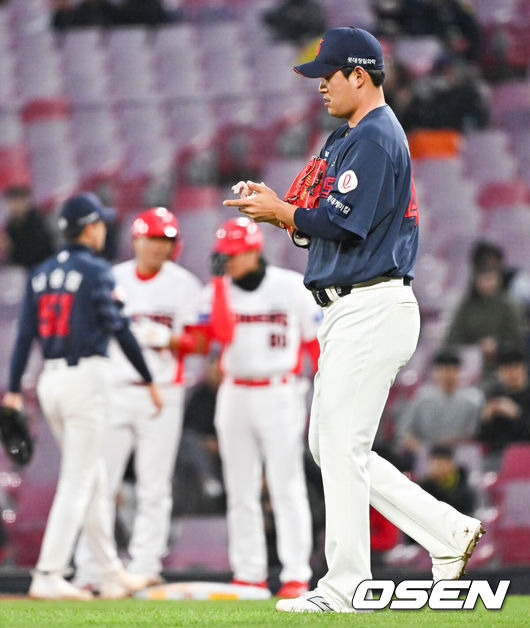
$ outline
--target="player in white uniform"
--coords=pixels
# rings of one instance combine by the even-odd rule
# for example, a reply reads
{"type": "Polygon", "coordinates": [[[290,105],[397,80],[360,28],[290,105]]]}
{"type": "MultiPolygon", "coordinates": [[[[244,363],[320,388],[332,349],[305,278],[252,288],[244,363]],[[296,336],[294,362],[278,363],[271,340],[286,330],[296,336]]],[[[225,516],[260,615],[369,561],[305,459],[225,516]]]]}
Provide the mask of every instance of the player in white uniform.
{"type": "MultiPolygon", "coordinates": [[[[128,566],[130,573],[146,575],[151,583],[160,582],[161,561],[167,549],[172,501],[172,475],[181,432],[184,390],[183,383],[183,356],[193,349],[193,338],[183,330],[185,324],[195,319],[202,286],[194,275],[168,259],[176,256],[179,246],[179,229],[176,217],[164,208],[152,208],[140,214],[131,227],[136,258],[114,266],[113,273],[125,304],[124,311],[130,318],[133,332],[142,348],[153,377],[161,388],[165,403],[163,411],[154,420],[146,388],[115,347],[111,345],[112,387],[110,421],[104,452],[112,494],[118,493],[129,456],[134,451],[135,459],[137,509],[129,550],[131,561],[128,566]]],[[[98,583],[93,560],[82,538],[76,556],[78,584],[98,583]]]]}
{"type": "Polygon", "coordinates": [[[213,336],[226,344],[220,363],[224,377],[218,393],[215,422],[218,435],[228,502],[229,555],[235,583],[267,587],[267,556],[260,498],[264,467],[276,523],[278,554],[283,567],[280,575],[282,596],[294,597],[307,589],[311,574],[309,559],[312,545],[310,515],[303,469],[303,440],[306,416],[302,395],[293,372],[299,360],[302,342],[318,350],[316,336],[320,313],[303,287],[299,273],[266,264],[260,253],[264,239],[259,227],[246,218],[235,218],[225,222],[217,231],[215,249],[212,259],[213,280],[206,290],[204,312],[210,319],[213,336]]]}

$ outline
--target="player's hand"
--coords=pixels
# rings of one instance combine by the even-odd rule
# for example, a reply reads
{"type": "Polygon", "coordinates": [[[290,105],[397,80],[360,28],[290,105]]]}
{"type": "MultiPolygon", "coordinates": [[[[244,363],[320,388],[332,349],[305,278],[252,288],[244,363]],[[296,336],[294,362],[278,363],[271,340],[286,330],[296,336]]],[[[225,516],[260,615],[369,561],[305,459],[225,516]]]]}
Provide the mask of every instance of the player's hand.
{"type": "Polygon", "coordinates": [[[149,393],[154,406],[155,406],[155,411],[152,416],[157,417],[160,413],[164,405],[163,397],[159,387],[155,382],[151,382],[148,386],[149,393]]]}
{"type": "Polygon", "coordinates": [[[4,395],[2,399],[2,404],[8,407],[18,411],[22,410],[23,406],[23,397],[21,393],[16,393],[7,391],[4,395]]]}
{"type": "Polygon", "coordinates": [[[244,192],[251,191],[250,195],[237,199],[228,199],[222,202],[224,206],[237,207],[244,213],[256,222],[268,222],[278,227],[282,223],[294,226],[293,216],[296,207],[282,201],[274,191],[263,183],[257,183],[247,180],[244,192]]]}

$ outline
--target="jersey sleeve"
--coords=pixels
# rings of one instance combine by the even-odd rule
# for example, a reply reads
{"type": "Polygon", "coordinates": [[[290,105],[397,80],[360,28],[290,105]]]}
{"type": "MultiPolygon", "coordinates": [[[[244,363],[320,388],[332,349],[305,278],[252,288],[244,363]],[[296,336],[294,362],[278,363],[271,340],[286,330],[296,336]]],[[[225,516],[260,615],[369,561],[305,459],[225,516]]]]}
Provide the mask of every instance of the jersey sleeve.
{"type": "Polygon", "coordinates": [[[118,295],[111,267],[103,267],[96,275],[92,289],[92,295],[97,316],[100,323],[107,332],[115,337],[126,357],[141,376],[146,383],[152,382],[152,376],[146,363],[140,347],[129,326],[129,322],[123,313],[123,304],[118,295]]]}
{"type": "Polygon", "coordinates": [[[330,193],[320,204],[318,208],[325,207],[332,222],[364,239],[372,227],[376,210],[381,203],[391,209],[394,205],[394,171],[392,163],[386,152],[374,141],[367,139],[360,139],[353,144],[351,148],[345,155],[337,171],[337,175],[330,193]]]}
{"type": "Polygon", "coordinates": [[[38,335],[38,326],[36,306],[33,302],[32,278],[31,275],[27,282],[19,319],[19,324],[17,336],[10,364],[8,388],[10,392],[20,392],[21,380],[27,364],[29,354],[33,341],[38,335]]]}
{"type": "Polygon", "coordinates": [[[92,288],[92,297],[97,317],[99,322],[108,333],[114,335],[128,326],[128,321],[122,312],[123,308],[123,302],[118,298],[114,279],[110,267],[102,267],[95,276],[92,288]]]}

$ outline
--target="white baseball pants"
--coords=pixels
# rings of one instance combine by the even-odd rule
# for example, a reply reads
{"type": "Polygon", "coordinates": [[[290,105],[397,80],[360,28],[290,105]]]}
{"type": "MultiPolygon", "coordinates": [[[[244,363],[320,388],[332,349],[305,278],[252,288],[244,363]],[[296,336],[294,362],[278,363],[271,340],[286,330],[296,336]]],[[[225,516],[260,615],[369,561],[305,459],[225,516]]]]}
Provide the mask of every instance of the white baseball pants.
{"type": "Polygon", "coordinates": [[[100,571],[109,571],[120,565],[116,552],[110,512],[108,508],[108,484],[105,465],[102,456],[102,443],[107,421],[109,364],[106,358],[96,356],[80,360],[79,365],[69,367],[64,360],[46,360],[37,387],[40,404],[61,450],[61,463],[57,488],[48,520],[37,566],[38,571],[64,573],[68,568],[79,531],[83,528],[89,546],[100,571]]]}
{"type": "Polygon", "coordinates": [[[218,435],[228,506],[229,557],[235,579],[259,583],[267,578],[267,556],[261,500],[263,470],[264,466],[276,526],[278,555],[282,565],[280,579],[283,583],[290,580],[309,581],[311,574],[309,559],[312,545],[311,532],[311,520],[303,467],[303,438],[305,423],[305,408],[297,382],[281,383],[264,386],[248,387],[225,381],[220,387],[217,399],[215,423],[218,435]]]}
{"type": "MultiPolygon", "coordinates": [[[[115,500],[120,488],[128,459],[134,449],[135,455],[136,492],[137,508],[129,550],[131,561],[128,566],[128,571],[150,577],[158,576],[162,568],[162,559],[166,552],[170,525],[172,501],[172,478],[182,427],[183,403],[183,388],[179,385],[164,387],[162,391],[165,405],[161,413],[153,418],[154,408],[147,389],[143,386],[128,385],[114,388],[110,403],[111,420],[105,435],[103,453],[107,470],[112,498],[112,521],[115,514],[115,500]]],[[[87,539],[81,536],[75,556],[76,568],[76,578],[81,582],[98,583],[99,577],[95,557],[87,546],[87,539]]]]}
{"type": "Polygon", "coordinates": [[[451,533],[462,520],[469,519],[446,504],[438,501],[409,480],[392,465],[371,451],[372,446],[389,390],[399,370],[408,362],[416,347],[420,325],[418,307],[412,289],[395,280],[373,286],[357,289],[324,309],[324,320],[318,334],[321,350],[310,420],[309,441],[311,451],[322,472],[326,511],[326,540],[325,547],[328,571],[318,584],[318,589],[340,607],[351,608],[351,601],[358,583],[370,577],[369,503],[435,556],[454,556],[460,554],[451,533]]]}

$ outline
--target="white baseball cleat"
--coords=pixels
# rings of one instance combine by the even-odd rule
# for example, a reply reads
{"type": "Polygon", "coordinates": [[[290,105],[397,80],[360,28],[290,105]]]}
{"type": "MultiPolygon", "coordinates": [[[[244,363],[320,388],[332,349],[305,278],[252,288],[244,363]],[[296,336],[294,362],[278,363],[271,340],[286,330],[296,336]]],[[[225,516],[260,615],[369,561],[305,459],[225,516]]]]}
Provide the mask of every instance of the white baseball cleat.
{"type": "Polygon", "coordinates": [[[485,530],[479,520],[473,520],[475,524],[465,525],[463,529],[459,530],[454,533],[458,537],[458,541],[462,548],[462,554],[456,557],[440,558],[433,557],[432,573],[434,582],[441,580],[456,580],[460,578],[464,575],[466,566],[475,548],[481,537],[485,534],[485,530]]]}
{"type": "Polygon", "coordinates": [[[148,585],[148,578],[144,576],[133,574],[120,567],[109,572],[102,577],[99,589],[101,598],[110,599],[117,599],[127,597],[144,588],[148,585]]]}
{"type": "Polygon", "coordinates": [[[28,593],[29,597],[35,599],[56,599],[89,601],[93,599],[93,595],[90,591],[78,588],[66,580],[60,575],[56,573],[46,573],[34,572],[28,593]]]}
{"type": "Polygon", "coordinates": [[[296,598],[286,599],[280,599],[276,605],[276,610],[281,612],[304,613],[320,613],[329,612],[352,613],[356,611],[352,608],[339,608],[322,595],[317,590],[313,590],[307,592],[296,598]]]}

